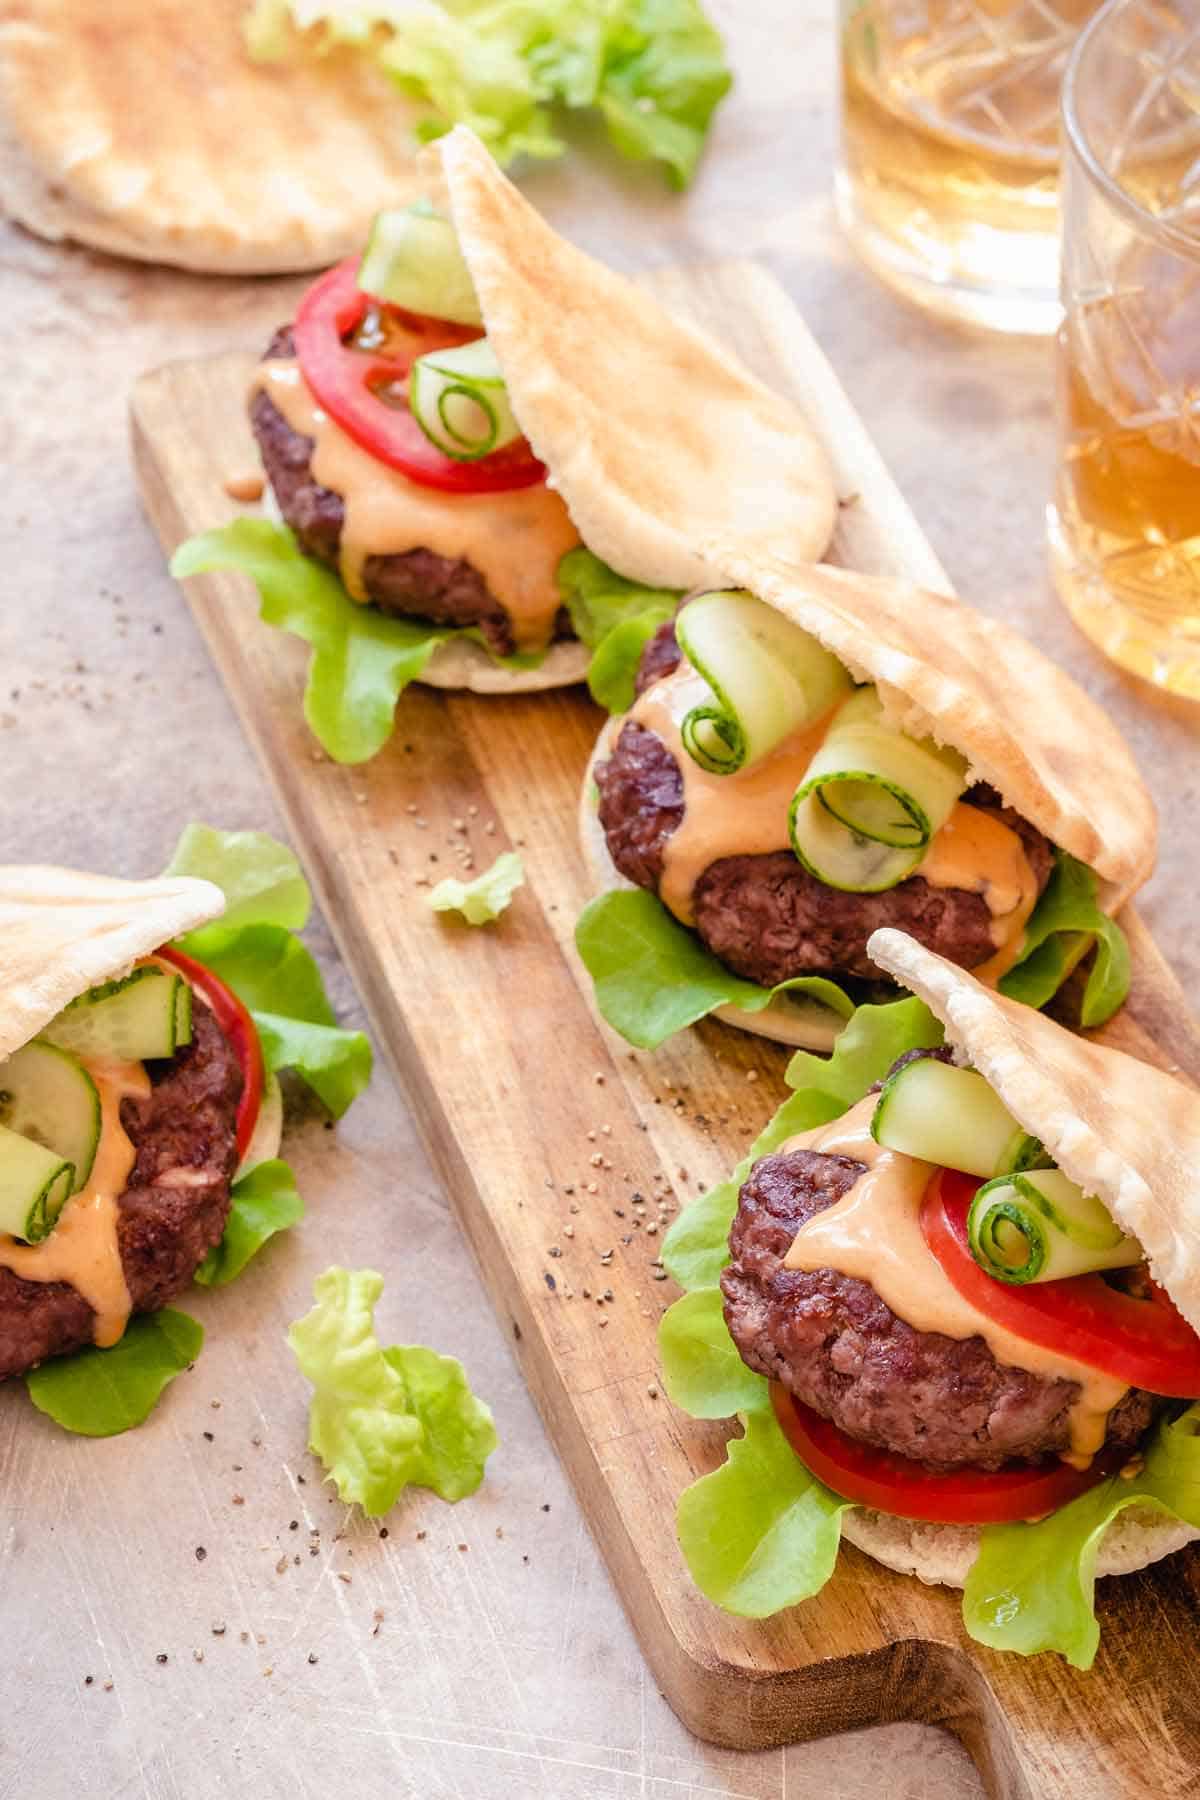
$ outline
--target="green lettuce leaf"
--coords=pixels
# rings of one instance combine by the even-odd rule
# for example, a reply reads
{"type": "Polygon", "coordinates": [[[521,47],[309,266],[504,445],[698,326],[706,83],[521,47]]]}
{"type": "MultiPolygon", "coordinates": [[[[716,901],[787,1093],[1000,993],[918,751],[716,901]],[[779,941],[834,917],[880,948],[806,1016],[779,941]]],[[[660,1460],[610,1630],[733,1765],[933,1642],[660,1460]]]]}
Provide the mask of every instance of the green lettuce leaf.
{"type": "Polygon", "coordinates": [[[301,1369],[314,1388],[310,1411],[309,1446],[324,1464],[343,1501],[360,1504],[371,1517],[388,1511],[407,1484],[429,1487],[450,1502],[473,1492],[482,1480],[485,1462],[498,1443],[490,1410],[472,1394],[461,1363],[420,1346],[381,1348],[374,1333],[373,1312],[384,1285],[378,1273],[331,1267],[314,1281],[315,1307],[289,1329],[287,1340],[301,1369]]]}
{"type": "Polygon", "coordinates": [[[644,587],[619,575],[583,547],[567,553],[557,566],[560,592],[578,639],[592,651],[588,673],[588,686],[593,698],[611,713],[625,712],[635,698],[635,676],[645,644],[676,609],[680,596],[677,592],[644,587]]]}
{"type": "Polygon", "coordinates": [[[558,110],[598,109],[617,151],[633,160],[659,160],[673,184],[683,188],[695,172],[713,112],[731,85],[721,39],[696,0],[452,0],[405,9],[384,1],[258,0],[243,25],[251,56],[269,60],[301,50],[320,52],[334,42],[353,45],[372,55],[400,89],[431,109],[416,127],[419,138],[433,138],[460,122],[474,129],[502,165],[521,155],[543,158],[560,155],[567,147],[557,128],[558,110]]]}
{"type": "Polygon", "coordinates": [[[196,1282],[205,1286],[222,1286],[233,1280],[271,1237],[297,1223],[304,1215],[304,1204],[296,1188],[293,1172],[285,1161],[274,1159],[259,1163],[236,1182],[232,1188],[231,1207],[222,1239],[206,1256],[194,1276],[196,1282]]]}
{"type": "Polygon", "coordinates": [[[119,1434],[145,1421],[165,1387],[195,1360],[203,1344],[204,1330],[196,1320],[176,1310],[166,1309],[132,1318],[120,1340],[109,1349],[87,1348],[65,1358],[49,1360],[28,1372],[24,1381],[33,1403],[67,1431],[99,1438],[119,1434]]]}
{"type": "Polygon", "coordinates": [[[967,1579],[963,1603],[964,1621],[970,1636],[992,1648],[1027,1655],[1056,1650],[1078,1669],[1090,1669],[1098,1647],[1099,1629],[1094,1610],[1095,1571],[1100,1542],[1110,1523],[1126,1508],[1137,1507],[1174,1517],[1200,1531],[1200,1406],[1193,1406],[1178,1418],[1161,1426],[1149,1446],[1143,1470],[1129,1480],[1116,1475],[1037,1523],[990,1526],[982,1530],[979,1556],[967,1579]]]}
{"type": "Polygon", "coordinates": [[[299,931],[307,924],[311,908],[311,893],[293,851],[264,833],[245,831],[226,832],[198,823],[186,826],[163,873],[204,878],[218,886],[225,895],[226,909],[221,918],[222,927],[267,923],[299,931]]]}
{"type": "Polygon", "coordinates": [[[377,753],[392,735],[396,702],[406,687],[421,675],[435,650],[454,633],[419,622],[387,617],[374,608],[353,603],[335,574],[301,552],[289,530],[266,519],[245,517],[185,541],[171,558],[171,573],[179,579],[210,570],[233,569],[250,576],[259,588],[262,620],[305,639],[313,651],[304,698],[304,716],[320,744],[337,763],[365,762],[377,753]]]}
{"type": "Polygon", "coordinates": [[[770,990],[736,977],[648,891],[620,889],[606,892],[588,904],[577,922],[575,937],[578,952],[594,983],[597,1007],[603,1018],[629,1042],[642,1049],[655,1049],[673,1034],[724,1005],[735,1005],[753,1013],[762,1010],[779,995],[790,991],[809,997],[830,1014],[833,1026],[853,1015],[853,1002],[835,982],[819,977],[798,977],[770,990]]]}
{"type": "Polygon", "coordinates": [[[832,1573],[839,1549],[841,1517],[848,1505],[809,1474],[789,1444],[769,1407],[743,1416],[744,1436],[728,1443],[726,1464],[683,1491],[677,1510],[677,1534],[689,1571],[700,1590],[718,1606],[741,1617],[761,1619],[812,1596],[824,1586],[832,1573]]]}
{"type": "Polygon", "coordinates": [[[718,1419],[761,1410],[769,1405],[768,1382],[745,1365],[728,1331],[723,1314],[721,1291],[714,1286],[683,1294],[664,1314],[658,1329],[658,1343],[664,1383],[672,1402],[695,1418],[718,1419]]]}
{"type": "Polygon", "coordinates": [[[730,1177],[693,1201],[678,1215],[663,1241],[662,1260],[672,1278],[686,1290],[713,1286],[729,1259],[728,1232],[736,1211],[738,1193],[753,1163],[791,1137],[839,1117],[885,1075],[897,1058],[913,1048],[935,1048],[943,1039],[942,1028],[922,1002],[912,997],[882,1006],[862,1005],[845,1027],[828,1059],[797,1051],[789,1065],[786,1079],[797,1090],[783,1103],[730,1177]]]}
{"type": "Polygon", "coordinates": [[[285,928],[268,924],[226,927],[219,921],[188,936],[187,951],[214,971],[248,1007],[257,1029],[267,1067],[272,1073],[288,1067],[304,1080],[334,1117],[339,1119],[370,1080],[373,1059],[370,1043],[363,1033],[338,1027],[318,966],[304,944],[285,928]]]}
{"type": "Polygon", "coordinates": [[[428,897],[430,906],[436,911],[458,911],[470,925],[480,925],[493,922],[506,910],[517,890],[525,883],[525,872],[521,856],[513,851],[499,854],[490,868],[468,883],[452,877],[440,881],[431,891],[428,897]]]}
{"type": "Polygon", "coordinates": [[[1063,850],[1057,850],[1054,871],[1026,928],[1022,960],[999,981],[999,990],[1013,999],[1040,1009],[1051,999],[1094,940],[1097,952],[1087,978],[1081,1005],[1080,1023],[1086,1029],[1097,1028],[1115,1013],[1128,995],[1131,972],[1129,948],[1120,926],[1103,912],[1097,901],[1098,880],[1093,871],[1063,850]]]}

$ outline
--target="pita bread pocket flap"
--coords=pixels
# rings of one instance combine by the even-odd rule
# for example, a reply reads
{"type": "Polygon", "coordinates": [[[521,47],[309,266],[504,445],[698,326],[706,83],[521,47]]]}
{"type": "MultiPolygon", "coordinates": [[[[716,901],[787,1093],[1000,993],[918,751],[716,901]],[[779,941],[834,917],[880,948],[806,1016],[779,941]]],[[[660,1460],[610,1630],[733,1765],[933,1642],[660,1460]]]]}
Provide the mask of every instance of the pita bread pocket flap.
{"type": "Polygon", "coordinates": [[[993,990],[898,930],[879,930],[870,952],[912,996],[859,1010],[827,1063],[800,1053],[787,1071],[792,1093],[730,1180],[686,1208],[664,1241],[663,1263],[688,1292],[664,1316],[659,1340],[667,1392],[694,1417],[741,1416],[745,1436],[728,1444],[729,1462],[680,1496],[679,1537],[694,1580],[718,1606],[760,1618],[815,1594],[832,1573],[841,1536],[900,1572],[963,1589],[963,1624],[980,1643],[1025,1654],[1055,1649],[1078,1667],[1089,1667],[1098,1642],[1094,1576],[1136,1571],[1200,1536],[1200,1095],[1169,1076],[1085,1039],[993,990]],[[793,1522],[777,1548],[783,1513],[793,1522]]]}
{"type": "Polygon", "coordinates": [[[583,844],[600,895],[583,914],[576,939],[606,1020],[643,1049],[708,1012],[801,1047],[828,1051],[857,1001],[880,996],[879,972],[866,950],[872,930],[896,926],[1026,1005],[1043,1007],[1094,946],[1079,1017],[1090,1028],[1112,1015],[1128,991],[1129,951],[1113,917],[1153,868],[1157,822],[1149,793],[1114,723],[1068,676],[1004,623],[907,581],[780,559],[711,533],[700,548],[731,588],[690,598],[653,648],[630,712],[604,729],[587,775],[581,811],[583,844]]]}
{"type": "Polygon", "coordinates": [[[557,235],[504,177],[475,135],[460,126],[425,152],[431,200],[378,218],[364,253],[324,275],[301,301],[294,324],[277,334],[254,377],[250,413],[280,524],[243,518],[184,545],[171,566],[180,576],[215,567],[240,567],[258,580],[265,616],[310,639],[317,651],[305,706],[310,725],[336,761],[364,761],[391,735],[393,703],[409,680],[495,692],[570,684],[589,675],[600,698],[629,681],[642,645],[690,587],[709,578],[697,541],[717,515],[795,559],[822,555],[832,534],[837,502],[826,456],[804,416],[696,329],[557,235]],[[395,649],[377,693],[351,696],[322,647],[334,637],[395,649]]]}

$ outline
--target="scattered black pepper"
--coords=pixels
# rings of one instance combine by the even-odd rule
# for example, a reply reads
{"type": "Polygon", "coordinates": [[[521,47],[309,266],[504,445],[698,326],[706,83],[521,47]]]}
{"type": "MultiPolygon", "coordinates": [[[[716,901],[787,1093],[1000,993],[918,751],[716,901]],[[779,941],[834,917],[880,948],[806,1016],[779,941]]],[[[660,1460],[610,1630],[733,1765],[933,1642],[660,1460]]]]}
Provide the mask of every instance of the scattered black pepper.
{"type": "Polygon", "coordinates": [[[158,1653],[156,1656],[156,1662],[160,1665],[164,1665],[169,1661],[167,1653],[158,1653]]]}
{"type": "Polygon", "coordinates": [[[202,1434],[205,1440],[211,1443],[214,1441],[214,1435],[211,1431],[205,1430],[202,1434]]]}
{"type": "Polygon", "coordinates": [[[542,1503],[541,1507],[542,1513],[549,1513],[551,1509],[550,1503],[542,1503]]]}
{"type": "Polygon", "coordinates": [[[317,1654],[310,1652],[307,1658],[308,1665],[316,1665],[319,1660],[317,1654]]]}
{"type": "Polygon", "coordinates": [[[378,1534],[380,1539],[387,1539],[389,1536],[389,1529],[385,1526],[379,1530],[378,1534]]]}
{"type": "Polygon", "coordinates": [[[547,1287],[551,1292],[557,1292],[557,1284],[555,1278],[549,1271],[544,1271],[544,1280],[547,1287]]]}
{"type": "Polygon", "coordinates": [[[198,1562],[203,1562],[207,1556],[207,1551],[205,1547],[201,1545],[195,1547],[195,1557],[198,1562]]]}
{"type": "Polygon", "coordinates": [[[94,1681],[94,1676],[89,1674],[84,1679],[84,1685],[89,1686],[93,1685],[94,1681]]]}

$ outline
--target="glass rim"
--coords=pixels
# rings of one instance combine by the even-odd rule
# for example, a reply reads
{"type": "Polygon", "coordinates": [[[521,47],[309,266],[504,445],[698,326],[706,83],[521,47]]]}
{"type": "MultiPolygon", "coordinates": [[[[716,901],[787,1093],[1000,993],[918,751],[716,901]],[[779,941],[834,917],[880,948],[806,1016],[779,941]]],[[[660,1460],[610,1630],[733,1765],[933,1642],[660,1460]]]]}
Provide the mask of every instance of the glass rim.
{"type": "Polygon", "coordinates": [[[1195,260],[1200,258],[1200,237],[1183,231],[1151,212],[1131,195],[1100,163],[1090,143],[1076,106],[1076,90],[1083,62],[1089,51],[1093,37],[1099,35],[1113,18],[1132,9],[1141,0],[1108,0],[1083,29],[1071,50],[1064,75],[1061,93],[1060,112],[1064,138],[1093,184],[1099,189],[1114,208],[1133,221],[1141,232],[1164,242],[1170,248],[1195,260]]]}

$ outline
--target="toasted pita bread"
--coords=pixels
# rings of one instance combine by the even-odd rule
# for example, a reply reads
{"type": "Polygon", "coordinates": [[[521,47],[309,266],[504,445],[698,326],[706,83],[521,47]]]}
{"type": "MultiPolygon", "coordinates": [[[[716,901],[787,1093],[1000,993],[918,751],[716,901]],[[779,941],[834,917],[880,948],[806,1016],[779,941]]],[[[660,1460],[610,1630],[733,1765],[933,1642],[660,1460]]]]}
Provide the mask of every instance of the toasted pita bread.
{"type": "Polygon", "coordinates": [[[0,1059],[6,1058],[37,1034],[61,1010],[89,988],[124,974],[138,958],[219,915],[226,909],[222,891],[207,881],[171,875],[144,881],[129,881],[49,866],[0,865],[0,1059]]]}
{"type": "MultiPolygon", "coordinates": [[[[855,1508],[843,1514],[842,1533],[851,1542],[887,1567],[916,1577],[927,1584],[962,1588],[978,1553],[980,1527],[928,1524],[855,1508]]],[[[1153,1509],[1132,1507],[1117,1516],[1100,1542],[1096,1571],[1098,1577],[1133,1573],[1195,1541],[1200,1534],[1185,1524],[1153,1509]]]]}
{"type": "Polygon", "coordinates": [[[320,268],[359,247],[375,210],[406,203],[420,192],[411,132],[416,110],[369,60],[346,49],[285,64],[255,64],[247,54],[240,32],[248,0],[103,0],[0,0],[0,206],[44,238],[76,240],[123,256],[234,275],[320,268]]]}
{"type": "Polygon", "coordinates": [[[968,758],[971,780],[988,782],[1022,816],[1102,877],[1101,903],[1113,914],[1148,876],[1156,859],[1157,825],[1154,804],[1123,739],[1107,714],[1065,673],[1013,629],[947,595],[925,590],[906,580],[862,574],[823,564],[802,567],[736,542],[726,533],[697,539],[703,551],[731,584],[749,589],[822,642],[861,681],[875,682],[887,715],[909,735],[952,746],[968,758]]]}
{"type": "Polygon", "coordinates": [[[821,556],[832,538],[837,497],[825,452],[797,407],[768,388],[697,328],[672,316],[627,279],[589,257],[555,233],[502,174],[475,134],[460,126],[430,148],[445,183],[447,203],[479,297],[487,332],[504,371],[514,413],[538,456],[547,465],[588,548],[619,572],[649,585],[683,589],[712,579],[697,544],[719,518],[732,534],[799,561],[821,556]]]}
{"type": "Polygon", "coordinates": [[[1124,1230],[1137,1238],[1146,1252],[1152,1274],[1194,1328],[1200,1329],[1200,1092],[1188,1084],[1129,1055],[1071,1033],[1042,1014],[1000,995],[897,930],[876,931],[867,945],[870,957],[928,1005],[945,1026],[948,1038],[985,1077],[1019,1123],[1043,1142],[1053,1159],[1079,1186],[1100,1198],[1124,1230]]]}

